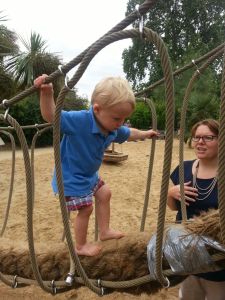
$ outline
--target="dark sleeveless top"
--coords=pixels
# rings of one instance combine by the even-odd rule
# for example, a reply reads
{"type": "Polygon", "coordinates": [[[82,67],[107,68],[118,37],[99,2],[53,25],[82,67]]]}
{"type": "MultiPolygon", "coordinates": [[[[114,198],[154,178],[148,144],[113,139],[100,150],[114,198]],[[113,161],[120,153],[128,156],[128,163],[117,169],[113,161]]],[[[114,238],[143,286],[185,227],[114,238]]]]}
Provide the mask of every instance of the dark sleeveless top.
{"type": "MultiPolygon", "coordinates": [[[[217,209],[218,207],[218,192],[217,183],[211,194],[204,200],[197,200],[194,202],[190,202],[188,207],[187,205],[187,218],[189,219],[193,217],[194,216],[198,216],[203,211],[207,211],[211,208],[212,209],[217,209]]],[[[186,182],[191,181],[191,185],[193,185],[193,180],[192,167],[195,160],[190,160],[192,161],[184,161],[184,182],[186,182]]],[[[170,177],[174,185],[180,184],[179,183],[179,167],[178,165],[172,173],[170,177]]],[[[202,188],[206,188],[209,186],[213,179],[201,179],[197,178],[197,182],[200,187],[202,188]]],[[[176,201],[176,204],[178,212],[176,218],[177,221],[180,221],[182,219],[181,212],[181,205],[180,201],[176,201]]]]}
{"type": "MultiPolygon", "coordinates": [[[[217,183],[212,192],[206,199],[202,200],[197,200],[194,202],[190,202],[189,206],[186,206],[187,210],[187,218],[189,219],[194,216],[198,216],[201,212],[206,211],[210,209],[218,209],[218,188],[217,183]]],[[[197,274],[195,275],[208,280],[215,281],[225,281],[225,270],[220,270],[222,271],[203,273],[197,274]]],[[[193,185],[193,180],[192,167],[195,160],[191,160],[187,161],[184,161],[184,182],[188,182],[191,181],[191,185],[193,185]]],[[[174,185],[179,184],[179,166],[177,166],[172,173],[170,177],[174,185]]],[[[197,182],[200,187],[204,189],[209,186],[213,179],[201,179],[197,178],[197,182]]],[[[181,211],[181,205],[180,201],[176,201],[177,210],[176,221],[180,222],[182,218],[181,211]]],[[[200,199],[202,197],[198,196],[200,199]]]]}

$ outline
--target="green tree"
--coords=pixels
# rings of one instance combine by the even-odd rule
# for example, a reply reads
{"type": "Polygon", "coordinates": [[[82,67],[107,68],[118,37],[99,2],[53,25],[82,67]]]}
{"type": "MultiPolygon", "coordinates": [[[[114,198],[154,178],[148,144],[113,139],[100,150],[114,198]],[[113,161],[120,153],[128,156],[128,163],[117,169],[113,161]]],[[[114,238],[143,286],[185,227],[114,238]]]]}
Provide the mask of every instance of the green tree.
{"type": "Polygon", "coordinates": [[[142,102],[137,102],[135,111],[134,111],[132,115],[129,119],[133,127],[141,129],[149,129],[149,128],[151,125],[151,114],[148,105],[142,102]]]}
{"type": "MultiPolygon", "coordinates": [[[[12,55],[18,52],[19,49],[16,43],[17,39],[16,33],[10,30],[6,27],[4,25],[0,24],[0,61],[1,65],[3,63],[3,59],[7,56],[12,55]]],[[[0,22],[4,22],[8,20],[4,17],[6,16],[1,16],[2,12],[0,10],[0,22]]]]}
{"type": "MultiPolygon", "coordinates": [[[[20,39],[26,51],[23,52],[19,50],[18,46],[13,46],[17,36],[16,34],[10,31],[5,27],[0,27],[0,90],[2,99],[8,98],[14,95],[21,90],[33,85],[33,80],[41,74],[50,74],[55,71],[61,62],[57,55],[50,53],[46,51],[46,41],[43,40],[39,34],[31,33],[30,40],[26,42],[21,36],[20,39]]],[[[33,94],[13,105],[10,109],[10,114],[18,121],[20,125],[27,125],[40,124],[44,122],[41,116],[39,105],[39,97],[37,94],[33,94]]],[[[77,90],[75,88],[66,95],[64,109],[75,109],[73,110],[86,109],[88,106],[88,99],[85,99],[77,95],[77,90]]],[[[48,145],[52,143],[52,132],[51,131],[41,136],[36,145],[48,145]]],[[[64,80],[62,77],[53,82],[55,99],[57,97],[62,86],[63,88],[64,80]]],[[[30,144],[36,129],[27,129],[24,131],[29,145],[30,144]]]]}
{"type": "MultiPolygon", "coordinates": [[[[8,59],[4,61],[4,65],[5,69],[11,77],[13,82],[17,83],[16,88],[12,89],[14,93],[33,85],[33,80],[39,75],[44,73],[49,74],[56,70],[60,62],[59,58],[56,55],[46,52],[46,42],[42,40],[41,35],[31,32],[30,41],[27,42],[20,37],[24,47],[28,51],[24,52],[18,51],[18,53],[8,57],[8,59]]],[[[27,97],[11,107],[10,110],[10,114],[22,125],[30,125],[43,123],[43,120],[41,116],[39,105],[38,95],[34,94],[27,97]]],[[[44,138],[42,136],[38,143],[39,145],[44,144],[51,144],[52,140],[51,133],[47,133],[44,138]]],[[[35,132],[33,129],[25,129],[25,134],[29,145],[35,132]]],[[[62,85],[62,78],[53,83],[56,97],[62,85]]]]}
{"type": "MultiPolygon", "coordinates": [[[[194,59],[199,57],[223,42],[224,42],[225,24],[225,2],[222,0],[185,0],[179,1],[170,0],[166,1],[157,1],[153,8],[144,17],[144,26],[150,28],[158,33],[163,39],[167,47],[174,68],[178,66],[183,66],[184,62],[184,57],[190,56],[194,59]]],[[[141,39],[134,39],[132,46],[123,51],[123,67],[128,80],[132,83],[134,88],[142,87],[143,82],[147,86],[154,82],[162,77],[162,72],[161,68],[155,47],[150,43],[146,43],[141,39]]],[[[134,10],[136,5],[144,2],[144,0],[129,0],[127,7],[127,14],[134,10]]],[[[138,27],[138,21],[136,21],[133,27],[138,27]]]]}
{"type": "MultiPolygon", "coordinates": [[[[167,47],[171,62],[174,70],[181,67],[211,50],[224,41],[225,26],[225,2],[221,0],[191,0],[174,1],[170,0],[168,1],[157,1],[155,5],[144,17],[144,26],[150,28],[159,34],[163,39],[167,47]]],[[[147,87],[151,84],[163,77],[161,64],[155,47],[152,43],[146,42],[142,39],[133,39],[130,47],[123,52],[123,67],[127,78],[132,84],[134,89],[139,90],[147,87]]],[[[200,119],[202,116],[200,113],[202,106],[202,101],[210,106],[212,102],[216,105],[214,110],[208,110],[206,116],[211,117],[218,114],[220,95],[220,89],[222,58],[216,60],[212,65],[201,77],[195,84],[191,97],[191,103],[188,108],[190,115],[200,119]],[[192,109],[196,109],[197,113],[193,113],[192,109]]],[[[177,129],[179,125],[181,108],[187,85],[193,73],[197,69],[192,69],[186,71],[175,78],[175,128],[177,129]]],[[[156,104],[156,110],[159,114],[158,119],[159,126],[163,126],[165,122],[165,113],[163,113],[163,106],[165,110],[165,92],[164,85],[160,85],[145,96],[152,98],[156,104]]],[[[139,4],[145,1],[133,0],[128,0],[127,13],[129,13],[135,9],[136,4],[139,4]]],[[[136,21],[133,27],[138,27],[138,21],[136,21]]]]}
{"type": "MultiPolygon", "coordinates": [[[[16,43],[17,39],[16,33],[10,30],[6,27],[4,25],[0,24],[0,99],[2,100],[10,97],[15,91],[15,83],[13,79],[11,74],[6,71],[5,67],[4,62],[7,57],[11,55],[15,55],[19,50],[19,49],[16,43]]],[[[0,10],[0,23],[7,21],[7,20],[4,15],[2,17],[2,13],[0,10]]]]}
{"type": "Polygon", "coordinates": [[[32,85],[35,78],[42,74],[50,74],[57,69],[58,65],[60,64],[60,60],[57,55],[50,53],[46,51],[46,41],[43,40],[40,35],[35,33],[31,33],[30,39],[31,40],[27,41],[20,37],[20,40],[27,51],[20,52],[16,55],[12,57],[7,61],[6,68],[13,73],[15,79],[19,84],[22,89],[23,89],[32,85]]]}
{"type": "Polygon", "coordinates": [[[69,91],[65,98],[64,105],[64,110],[78,110],[87,109],[89,107],[89,103],[87,98],[84,98],[78,95],[76,89],[71,90],[73,91],[69,91]]]}

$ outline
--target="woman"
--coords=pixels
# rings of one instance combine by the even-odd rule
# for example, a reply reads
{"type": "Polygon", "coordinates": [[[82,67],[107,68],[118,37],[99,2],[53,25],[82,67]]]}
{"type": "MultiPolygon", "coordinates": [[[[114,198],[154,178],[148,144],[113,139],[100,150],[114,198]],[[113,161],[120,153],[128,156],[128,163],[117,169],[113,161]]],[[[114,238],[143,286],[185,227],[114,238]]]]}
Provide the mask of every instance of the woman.
{"type": "MultiPolygon", "coordinates": [[[[184,161],[184,186],[185,202],[187,210],[187,215],[188,219],[198,215],[203,211],[207,211],[210,209],[218,209],[218,188],[217,181],[218,159],[218,145],[219,123],[212,119],[208,119],[198,122],[193,126],[191,131],[192,143],[197,159],[188,161],[184,161]]],[[[179,299],[186,300],[225,300],[225,270],[221,271],[205,273],[188,276],[186,280],[184,280],[179,291],[179,299]]],[[[181,198],[179,180],[179,166],[177,166],[171,175],[171,179],[174,185],[169,189],[167,203],[170,209],[177,210],[176,221],[181,221],[181,205],[180,200],[181,198]]]]}

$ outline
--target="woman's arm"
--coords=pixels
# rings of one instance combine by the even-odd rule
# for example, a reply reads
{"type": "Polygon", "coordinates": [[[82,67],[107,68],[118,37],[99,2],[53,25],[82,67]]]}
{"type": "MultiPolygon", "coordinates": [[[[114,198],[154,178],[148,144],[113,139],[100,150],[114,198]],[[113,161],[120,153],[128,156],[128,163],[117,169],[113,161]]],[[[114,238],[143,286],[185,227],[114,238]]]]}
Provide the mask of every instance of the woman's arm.
{"type": "Polygon", "coordinates": [[[170,187],[168,191],[167,200],[167,204],[169,208],[173,211],[177,211],[178,210],[176,205],[176,201],[177,201],[175,198],[177,194],[177,198],[179,194],[179,185],[175,185],[175,186],[170,187]]]}

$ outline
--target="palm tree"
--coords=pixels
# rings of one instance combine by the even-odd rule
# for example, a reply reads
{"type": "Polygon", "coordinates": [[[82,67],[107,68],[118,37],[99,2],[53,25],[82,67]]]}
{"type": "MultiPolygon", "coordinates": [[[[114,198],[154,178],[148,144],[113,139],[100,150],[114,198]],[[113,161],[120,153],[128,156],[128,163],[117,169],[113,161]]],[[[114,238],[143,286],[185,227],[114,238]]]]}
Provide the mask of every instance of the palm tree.
{"type": "MultiPolygon", "coordinates": [[[[7,58],[8,57],[17,53],[19,49],[16,43],[17,37],[16,33],[8,29],[4,25],[0,24],[0,99],[2,99],[9,98],[14,92],[15,84],[13,79],[12,74],[8,73],[5,67],[4,63],[7,58]]],[[[8,20],[5,18],[6,17],[1,15],[3,11],[0,11],[0,22],[4,22],[8,20]]]]}
{"type": "MultiPolygon", "coordinates": [[[[12,31],[6,28],[4,25],[0,24],[0,62],[2,63],[4,57],[15,54],[17,51],[18,53],[18,46],[16,45],[17,35],[12,31]]],[[[4,22],[8,20],[4,18],[6,17],[5,16],[1,16],[2,11],[0,11],[0,22],[4,22]]]]}
{"type": "Polygon", "coordinates": [[[21,52],[11,58],[7,62],[7,69],[13,72],[15,79],[19,84],[20,88],[24,89],[25,88],[32,85],[34,79],[38,76],[42,74],[49,74],[56,70],[60,63],[60,59],[57,55],[46,52],[46,41],[43,40],[40,35],[35,33],[36,32],[31,33],[30,39],[31,40],[27,41],[20,37],[19,38],[26,50],[25,52],[21,52]]]}

